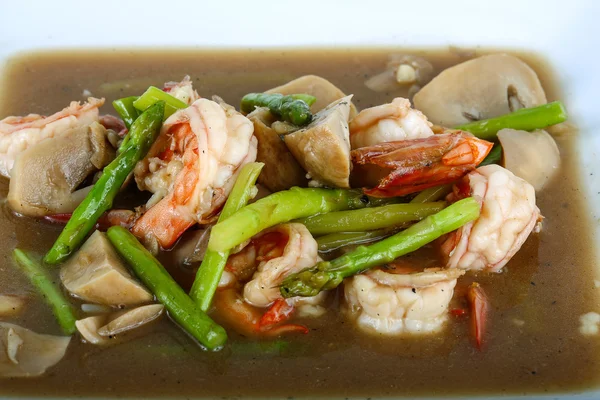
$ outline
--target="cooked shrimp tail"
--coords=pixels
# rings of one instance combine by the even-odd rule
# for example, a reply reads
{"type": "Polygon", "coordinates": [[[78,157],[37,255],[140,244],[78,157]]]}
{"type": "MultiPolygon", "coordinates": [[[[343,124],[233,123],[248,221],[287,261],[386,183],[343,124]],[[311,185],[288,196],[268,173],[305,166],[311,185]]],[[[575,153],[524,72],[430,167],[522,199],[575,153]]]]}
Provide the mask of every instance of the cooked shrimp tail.
{"type": "MultiPolygon", "coordinates": [[[[288,320],[292,316],[295,309],[293,302],[289,300],[280,298],[276,300],[261,318],[258,324],[259,328],[261,331],[273,329],[276,326],[288,320]]],[[[308,328],[302,325],[294,324],[287,324],[278,328],[281,329],[285,326],[285,331],[292,332],[308,333],[308,328]]]]}
{"type": "Polygon", "coordinates": [[[370,189],[364,189],[365,194],[377,197],[386,197],[401,196],[417,192],[431,187],[454,182],[476,168],[484,159],[493,147],[493,143],[479,139],[466,132],[458,131],[428,137],[423,139],[418,139],[390,142],[357,149],[351,152],[352,160],[358,164],[372,164],[393,170],[380,181],[377,187],[370,189]]]}
{"type": "Polygon", "coordinates": [[[481,351],[483,343],[483,339],[486,331],[489,308],[490,308],[488,299],[482,287],[478,283],[474,283],[469,286],[467,294],[467,298],[469,302],[471,313],[471,329],[477,348],[481,351]]]}
{"type": "Polygon", "coordinates": [[[293,324],[278,325],[284,321],[283,314],[278,312],[284,308],[275,304],[266,314],[261,314],[260,310],[245,302],[235,290],[231,288],[217,290],[214,297],[214,305],[220,312],[219,314],[225,323],[240,334],[251,337],[276,337],[286,333],[298,332],[301,333],[308,333],[308,329],[304,326],[293,324]]]}

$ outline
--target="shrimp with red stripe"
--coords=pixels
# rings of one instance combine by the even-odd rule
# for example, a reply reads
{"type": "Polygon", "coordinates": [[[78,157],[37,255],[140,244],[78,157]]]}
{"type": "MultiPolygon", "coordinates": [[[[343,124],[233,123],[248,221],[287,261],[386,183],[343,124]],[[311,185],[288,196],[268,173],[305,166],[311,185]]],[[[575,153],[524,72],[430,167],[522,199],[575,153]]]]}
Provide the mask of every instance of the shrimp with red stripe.
{"type": "Polygon", "coordinates": [[[301,313],[305,308],[312,316],[317,308],[321,314],[325,311],[320,305],[326,297],[325,293],[309,298],[297,297],[285,300],[281,297],[278,286],[289,275],[316,264],[319,260],[316,242],[304,225],[296,223],[289,223],[276,226],[263,232],[255,237],[240,251],[230,256],[213,304],[226,321],[240,333],[253,336],[275,336],[288,332],[308,333],[306,326],[286,323],[297,312],[301,313]]]}
{"type": "Polygon", "coordinates": [[[139,162],[134,172],[139,189],[151,191],[153,195],[146,205],[147,210],[136,222],[131,231],[150,248],[170,248],[183,233],[194,224],[206,222],[216,214],[225,201],[242,166],[256,159],[257,140],[253,135],[253,125],[248,119],[226,104],[200,98],[188,107],[178,111],[166,120],[158,138],[151,148],[146,158],[139,162]]]}

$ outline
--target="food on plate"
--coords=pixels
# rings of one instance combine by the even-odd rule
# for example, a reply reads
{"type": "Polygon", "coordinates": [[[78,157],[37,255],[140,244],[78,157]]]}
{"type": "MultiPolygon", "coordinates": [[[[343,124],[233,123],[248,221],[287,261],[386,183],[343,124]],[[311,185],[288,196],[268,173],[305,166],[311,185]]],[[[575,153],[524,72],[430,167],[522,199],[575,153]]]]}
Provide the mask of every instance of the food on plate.
{"type": "MultiPolygon", "coordinates": [[[[36,114],[36,82],[24,87],[24,98],[0,122],[0,163],[5,217],[0,223],[4,260],[0,282],[0,394],[37,392],[36,385],[21,386],[25,376],[69,394],[93,377],[99,387],[114,387],[118,394],[203,396],[319,395],[348,386],[348,395],[413,395],[421,385],[435,391],[516,388],[523,384],[576,382],[577,367],[596,365],[586,346],[598,333],[592,292],[600,285],[586,269],[593,266],[573,165],[572,135],[557,134],[554,126],[567,120],[568,114],[546,77],[525,57],[510,54],[377,52],[377,57],[332,56],[333,67],[324,61],[307,66],[299,55],[292,64],[257,54],[242,63],[217,54],[194,63],[171,52],[147,65],[130,58],[97,65],[108,75],[86,80],[75,70],[72,77],[48,70],[48,84],[77,85],[86,81],[95,97],[73,98],[68,107],[48,116],[36,114]],[[127,62],[138,66],[129,84],[116,71],[127,62]]],[[[61,110],[66,99],[40,92],[44,107],[61,110]]]]}

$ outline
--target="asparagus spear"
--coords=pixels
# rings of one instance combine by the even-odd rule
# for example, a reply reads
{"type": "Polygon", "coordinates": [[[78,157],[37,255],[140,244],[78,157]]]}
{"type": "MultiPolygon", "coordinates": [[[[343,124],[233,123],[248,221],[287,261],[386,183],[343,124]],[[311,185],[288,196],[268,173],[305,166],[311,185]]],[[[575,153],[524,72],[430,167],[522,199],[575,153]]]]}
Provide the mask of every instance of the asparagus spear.
{"type": "Polygon", "coordinates": [[[452,191],[452,184],[448,184],[446,185],[437,186],[426,189],[422,191],[413,198],[410,202],[414,204],[420,203],[424,203],[437,201],[443,198],[452,191]]]}
{"type": "Polygon", "coordinates": [[[117,112],[125,124],[126,128],[131,130],[131,126],[135,120],[139,115],[138,111],[133,104],[138,98],[137,96],[132,96],[119,99],[112,102],[113,107],[117,112]]]}
{"type": "MultiPolygon", "coordinates": [[[[194,300],[201,310],[206,312],[210,306],[214,294],[216,290],[225,266],[229,253],[228,249],[222,252],[207,250],[198,271],[190,292],[190,297],[194,300]]],[[[249,163],[242,168],[229,196],[222,210],[218,221],[222,221],[228,218],[234,213],[247,204],[255,187],[255,183],[264,165],[263,163],[249,163]]]]}
{"type": "Polygon", "coordinates": [[[159,101],[149,108],[138,117],[133,124],[129,134],[129,139],[126,144],[121,146],[120,153],[109,165],[104,168],[102,175],[85,198],[75,210],[59,237],[43,260],[49,264],[56,264],[68,258],[73,251],[77,249],[103,213],[112,207],[113,201],[124,182],[139,160],[143,158],[160,132],[165,102],[159,101]]]}
{"type": "Polygon", "coordinates": [[[408,222],[421,220],[427,216],[438,212],[446,206],[446,202],[437,202],[433,203],[409,204],[394,204],[365,209],[333,212],[316,215],[296,221],[305,225],[308,230],[314,235],[323,235],[341,232],[359,232],[392,227],[408,222]]]}
{"type": "Polygon", "coordinates": [[[535,107],[521,109],[512,113],[498,117],[469,123],[456,127],[458,129],[470,132],[479,138],[491,141],[496,140],[496,135],[499,130],[507,128],[530,131],[543,128],[563,122],[567,119],[567,114],[562,102],[557,101],[535,107]]]}
{"type": "Polygon", "coordinates": [[[502,158],[502,154],[503,150],[501,145],[498,143],[496,144],[495,144],[490,152],[486,157],[480,164],[479,166],[483,166],[491,164],[499,164],[502,158]]]}
{"type": "Polygon", "coordinates": [[[150,86],[138,99],[133,102],[134,107],[140,111],[144,111],[149,107],[159,101],[165,101],[164,114],[164,119],[166,119],[178,110],[189,107],[186,103],[165,92],[154,86],[150,86]]]}
{"type": "Polygon", "coordinates": [[[65,334],[70,335],[74,333],[76,329],[75,323],[76,319],[72,305],[68,301],[58,287],[53,283],[52,279],[43,268],[24,252],[18,248],[13,251],[13,256],[19,266],[31,283],[35,286],[52,310],[60,326],[65,334]]]}
{"type": "Polygon", "coordinates": [[[241,105],[242,112],[246,113],[250,113],[257,107],[268,107],[271,113],[295,125],[301,126],[310,123],[312,119],[312,115],[309,104],[305,101],[309,95],[289,95],[285,96],[281,94],[253,93],[249,93],[242,98],[241,105]]]}
{"type": "Polygon", "coordinates": [[[334,233],[316,238],[319,252],[326,253],[340,248],[345,246],[352,245],[363,244],[375,241],[380,240],[391,235],[394,232],[385,228],[380,230],[361,232],[346,232],[334,233]]]}
{"type": "Polygon", "coordinates": [[[288,95],[294,99],[304,101],[308,106],[312,106],[316,101],[316,97],[308,94],[300,93],[302,94],[294,94],[288,95]]]}
{"type": "MultiPolygon", "coordinates": [[[[320,213],[360,208],[371,205],[372,200],[357,190],[309,188],[301,188],[295,187],[288,190],[274,193],[250,205],[244,207],[225,220],[218,223],[213,227],[208,246],[209,250],[220,252],[229,250],[255,235],[263,230],[278,224],[320,213]]],[[[377,200],[376,204],[382,204],[381,200],[377,200]]]]}
{"type": "Polygon", "coordinates": [[[227,339],[227,335],[224,329],[213,321],[209,316],[204,313],[173,279],[164,268],[127,229],[119,226],[113,226],[107,230],[107,235],[119,254],[128,262],[137,276],[152,292],[156,297],[167,309],[174,320],[185,330],[207,348],[212,350],[221,347],[227,339]]]}
{"type": "Polygon", "coordinates": [[[299,296],[315,296],[321,291],[335,288],[347,277],[360,273],[370,268],[388,263],[401,256],[415,250],[445,234],[450,232],[479,217],[480,205],[474,198],[469,197],[451,205],[436,214],[431,215],[401,232],[369,246],[361,246],[351,252],[331,261],[318,262],[314,267],[308,268],[290,276],[284,280],[280,287],[280,292],[284,298],[299,296]]]}

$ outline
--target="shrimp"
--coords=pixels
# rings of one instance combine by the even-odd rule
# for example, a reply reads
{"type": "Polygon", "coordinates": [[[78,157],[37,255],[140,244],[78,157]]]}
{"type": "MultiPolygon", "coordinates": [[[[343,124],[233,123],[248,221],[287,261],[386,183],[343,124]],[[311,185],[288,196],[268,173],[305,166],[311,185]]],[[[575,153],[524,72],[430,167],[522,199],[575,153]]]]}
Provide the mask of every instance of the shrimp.
{"type": "Polygon", "coordinates": [[[471,172],[455,185],[452,193],[448,195],[447,200],[452,202],[471,195],[481,202],[480,217],[446,236],[440,249],[447,260],[447,267],[494,272],[499,272],[521,247],[540,219],[540,211],[536,204],[535,191],[532,185],[507,170],[497,165],[488,165],[471,172]]]}
{"type": "Polygon", "coordinates": [[[0,175],[9,178],[14,163],[17,156],[28,148],[48,138],[52,138],[72,129],[86,126],[99,121],[99,107],[103,105],[105,100],[90,97],[84,104],[73,102],[63,110],[47,117],[36,114],[30,114],[24,117],[11,116],[0,120],[0,175]]]}
{"type": "Polygon", "coordinates": [[[310,298],[297,297],[285,300],[281,297],[278,286],[285,277],[315,264],[320,260],[317,253],[317,244],[304,225],[296,223],[280,224],[256,236],[239,252],[230,256],[224,273],[220,283],[218,292],[227,291],[218,295],[217,307],[238,332],[248,335],[276,335],[286,332],[309,332],[304,326],[292,324],[281,324],[290,318],[296,310],[312,316],[322,314],[324,310],[320,305],[326,296],[325,292],[310,298]],[[239,282],[243,284],[243,295],[238,295],[231,292],[239,282]],[[262,315],[261,309],[268,308],[262,315]]]}
{"type": "Polygon", "coordinates": [[[362,110],[349,124],[351,145],[352,149],[376,145],[382,143],[411,139],[419,139],[426,138],[434,134],[431,128],[432,124],[427,119],[425,115],[419,111],[411,108],[410,100],[398,97],[390,103],[362,110]]]}
{"type": "Polygon", "coordinates": [[[318,261],[318,247],[317,243],[305,226],[297,223],[280,224],[264,233],[267,235],[277,233],[284,238],[284,246],[279,255],[259,264],[253,278],[244,287],[244,298],[248,303],[258,307],[267,307],[281,297],[278,286],[290,274],[301,271],[302,269],[314,266],[318,261]]]}
{"type": "Polygon", "coordinates": [[[196,90],[193,89],[192,82],[189,75],[186,75],[181,82],[167,82],[164,84],[163,91],[182,101],[188,105],[190,105],[200,98],[196,90]]]}
{"type": "Polygon", "coordinates": [[[159,245],[163,248],[170,248],[185,230],[197,223],[204,222],[216,213],[225,201],[242,166],[256,159],[257,140],[253,135],[253,125],[249,120],[231,107],[221,105],[208,99],[199,99],[186,109],[179,110],[165,121],[160,134],[145,158],[137,164],[134,170],[135,179],[140,190],[148,190],[154,194],[147,204],[147,211],[137,220],[132,229],[133,233],[144,241],[146,245],[153,249],[159,245]]]}
{"type": "Polygon", "coordinates": [[[478,349],[481,350],[483,345],[487,325],[490,306],[489,301],[485,292],[481,286],[478,283],[474,282],[468,288],[467,296],[471,310],[471,329],[473,338],[478,349]]]}
{"type": "Polygon", "coordinates": [[[463,275],[466,271],[455,269],[428,268],[421,272],[413,272],[376,269],[353,277],[344,281],[344,291],[348,314],[355,318],[359,328],[367,332],[388,335],[413,334],[426,334],[440,331],[448,317],[447,310],[458,278],[463,275]]]}
{"type": "Polygon", "coordinates": [[[431,136],[423,139],[413,139],[383,143],[351,151],[352,160],[358,164],[372,164],[392,170],[387,176],[380,180],[377,187],[364,190],[365,194],[377,197],[386,197],[401,196],[420,191],[427,188],[453,182],[459,179],[477,167],[491,150],[493,143],[479,139],[467,132],[459,131],[450,131],[446,133],[431,136]]]}

